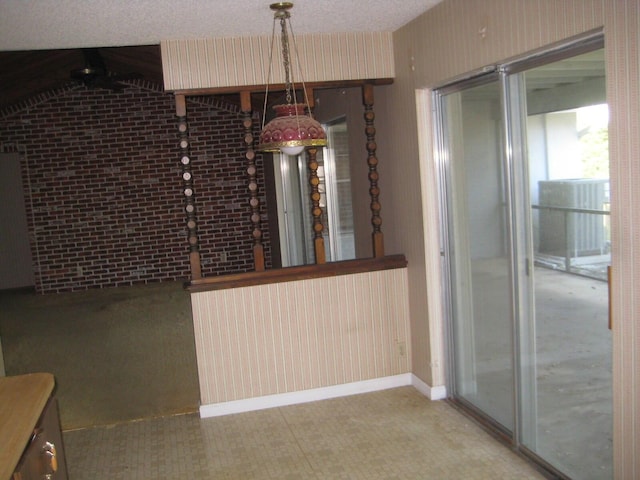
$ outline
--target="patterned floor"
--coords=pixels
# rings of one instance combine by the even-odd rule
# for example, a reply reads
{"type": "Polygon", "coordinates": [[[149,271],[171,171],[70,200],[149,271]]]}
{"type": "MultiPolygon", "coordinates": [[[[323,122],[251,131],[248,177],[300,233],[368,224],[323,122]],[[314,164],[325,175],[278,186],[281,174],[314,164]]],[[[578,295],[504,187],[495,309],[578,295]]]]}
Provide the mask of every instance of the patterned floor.
{"type": "Polygon", "coordinates": [[[384,391],[228,416],[203,419],[193,414],[146,420],[112,426],[65,432],[64,437],[70,480],[126,479],[131,480],[168,479],[367,479],[539,479],[546,478],[529,464],[445,402],[432,402],[411,387],[404,387],[384,391]]]}

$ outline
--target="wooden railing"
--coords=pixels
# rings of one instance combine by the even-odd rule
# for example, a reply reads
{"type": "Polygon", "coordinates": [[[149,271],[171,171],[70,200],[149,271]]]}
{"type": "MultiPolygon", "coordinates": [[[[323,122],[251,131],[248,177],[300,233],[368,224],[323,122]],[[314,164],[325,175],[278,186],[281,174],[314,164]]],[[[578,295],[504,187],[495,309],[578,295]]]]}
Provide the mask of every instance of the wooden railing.
{"type": "Polygon", "coordinates": [[[382,257],[350,260],[321,264],[297,266],[266,270],[261,272],[249,272],[209,277],[190,281],[185,286],[190,292],[217,290],[292,281],[316,278],[331,277],[368,272],[403,268],[407,266],[406,258],[402,254],[382,257]]]}

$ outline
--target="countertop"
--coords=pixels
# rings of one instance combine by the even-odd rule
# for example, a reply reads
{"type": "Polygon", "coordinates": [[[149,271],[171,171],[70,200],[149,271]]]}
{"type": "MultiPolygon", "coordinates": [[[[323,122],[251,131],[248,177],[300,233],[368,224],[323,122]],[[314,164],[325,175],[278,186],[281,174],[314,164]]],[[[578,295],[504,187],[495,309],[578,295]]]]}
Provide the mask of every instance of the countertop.
{"type": "Polygon", "coordinates": [[[35,426],[40,417],[45,406],[53,391],[55,383],[53,375],[48,373],[36,373],[30,374],[6,377],[0,377],[0,480],[6,480],[10,479],[31,437],[35,426]]]}

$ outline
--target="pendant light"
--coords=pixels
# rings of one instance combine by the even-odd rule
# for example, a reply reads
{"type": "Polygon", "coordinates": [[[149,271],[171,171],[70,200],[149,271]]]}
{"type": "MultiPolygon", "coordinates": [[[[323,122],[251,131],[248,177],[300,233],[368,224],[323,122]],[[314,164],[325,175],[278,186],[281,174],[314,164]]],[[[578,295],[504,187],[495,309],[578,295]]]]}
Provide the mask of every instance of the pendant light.
{"type": "Polygon", "coordinates": [[[305,100],[304,104],[297,102],[295,85],[291,65],[291,56],[289,42],[289,32],[291,32],[291,37],[298,62],[297,49],[290,22],[290,10],[294,5],[289,2],[280,2],[269,5],[274,12],[274,16],[269,67],[264,103],[262,132],[261,132],[257,149],[261,151],[274,152],[280,151],[288,155],[298,155],[307,147],[321,147],[327,145],[326,134],[320,123],[313,118],[308,106],[309,102],[303,79],[302,84],[305,100]],[[269,90],[269,81],[271,76],[276,30],[276,21],[280,23],[281,36],[282,58],[285,75],[285,92],[286,104],[275,105],[273,108],[276,114],[275,118],[265,125],[266,110],[269,90]]]}

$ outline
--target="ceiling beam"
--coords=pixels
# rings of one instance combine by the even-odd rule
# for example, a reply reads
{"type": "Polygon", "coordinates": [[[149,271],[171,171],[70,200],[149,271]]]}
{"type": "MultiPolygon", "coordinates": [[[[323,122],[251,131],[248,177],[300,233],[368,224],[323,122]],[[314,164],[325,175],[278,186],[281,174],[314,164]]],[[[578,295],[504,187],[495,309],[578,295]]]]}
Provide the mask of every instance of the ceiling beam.
{"type": "MultiPolygon", "coordinates": [[[[251,93],[265,93],[266,89],[266,85],[256,85],[252,86],[230,86],[210,88],[189,89],[172,91],[175,95],[194,96],[201,96],[227,94],[238,93],[241,91],[247,91],[251,93]]],[[[376,86],[381,85],[389,85],[393,83],[393,78],[385,78],[381,79],[347,80],[336,81],[304,83],[307,89],[347,88],[352,87],[359,87],[363,85],[368,84],[376,86]]],[[[269,92],[274,92],[285,91],[285,84],[269,85],[269,92]]],[[[302,88],[302,84],[297,87],[302,88]]]]}

